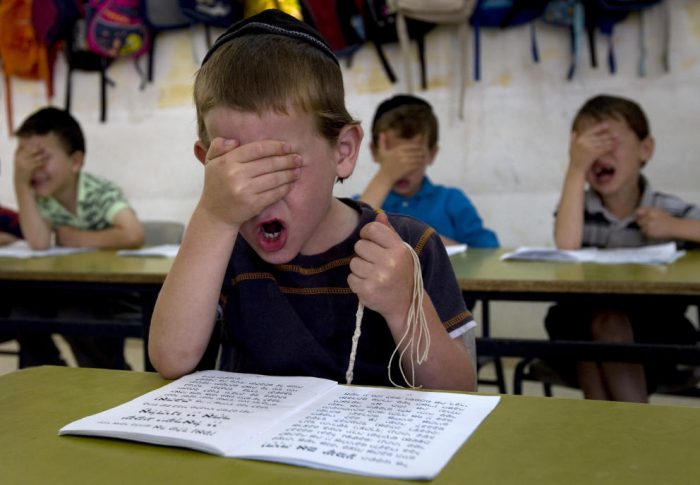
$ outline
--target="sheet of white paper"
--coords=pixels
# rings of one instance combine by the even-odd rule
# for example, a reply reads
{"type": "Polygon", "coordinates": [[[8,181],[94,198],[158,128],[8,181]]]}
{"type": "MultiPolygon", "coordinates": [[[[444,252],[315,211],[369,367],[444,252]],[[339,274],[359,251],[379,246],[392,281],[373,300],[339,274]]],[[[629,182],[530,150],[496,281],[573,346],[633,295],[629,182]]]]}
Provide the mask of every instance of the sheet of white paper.
{"type": "Polygon", "coordinates": [[[500,398],[496,396],[484,396],[348,386],[338,386],[315,403],[311,409],[303,409],[292,418],[281,422],[245,447],[245,457],[291,463],[312,467],[370,475],[410,479],[433,479],[455,453],[496,406],[500,398]]]}
{"type": "Polygon", "coordinates": [[[468,249],[466,244],[457,244],[459,245],[454,245],[446,246],[447,254],[450,256],[464,252],[468,249]]]}
{"type": "Polygon", "coordinates": [[[85,252],[94,251],[94,249],[90,248],[66,247],[52,247],[46,250],[32,250],[26,241],[22,240],[18,240],[13,243],[12,244],[0,247],[0,257],[18,258],[22,259],[38,257],[59,256],[85,252]]]}
{"type": "Polygon", "coordinates": [[[337,386],[336,382],[309,377],[278,377],[215,371],[207,371],[189,375],[126,403],[106,411],[78,420],[63,427],[58,434],[74,434],[113,437],[166,445],[187,447],[215,454],[225,454],[226,450],[246,442],[255,434],[274,424],[296,410],[302,405],[337,386]]]}
{"type": "Polygon", "coordinates": [[[179,249],[179,244],[162,244],[164,245],[153,246],[132,250],[121,250],[116,253],[120,256],[157,257],[166,257],[173,258],[176,256],[179,249]]]}
{"type": "Polygon", "coordinates": [[[676,243],[670,243],[633,248],[625,248],[605,249],[587,248],[579,250],[558,250],[553,248],[531,247],[519,247],[515,251],[502,255],[501,260],[525,260],[571,262],[587,262],[605,264],[622,264],[626,263],[647,264],[668,264],[672,263],[684,255],[685,251],[677,251],[676,243]]]}

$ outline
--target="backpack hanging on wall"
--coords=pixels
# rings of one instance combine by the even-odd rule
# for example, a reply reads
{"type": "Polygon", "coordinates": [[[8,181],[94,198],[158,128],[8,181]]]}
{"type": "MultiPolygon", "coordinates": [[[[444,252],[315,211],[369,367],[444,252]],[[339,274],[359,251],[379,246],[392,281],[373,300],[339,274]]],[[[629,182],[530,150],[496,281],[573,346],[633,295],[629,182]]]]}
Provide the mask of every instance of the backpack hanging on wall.
{"type": "MultiPolygon", "coordinates": [[[[396,20],[396,10],[391,0],[363,0],[362,3],[365,34],[367,41],[371,42],[388,78],[391,83],[396,82],[396,77],[384,53],[383,44],[398,43],[396,20]]],[[[421,68],[421,85],[423,89],[427,89],[427,77],[425,65],[425,48],[424,39],[426,34],[435,27],[435,24],[408,18],[406,22],[409,39],[415,40],[417,44],[419,60],[421,68]]]]}
{"type": "Polygon", "coordinates": [[[140,0],[89,0],[86,12],[86,37],[89,48],[94,52],[102,56],[112,58],[128,56],[138,58],[147,52],[150,46],[150,34],[140,10],[140,0]]]}
{"type": "Polygon", "coordinates": [[[44,80],[46,87],[48,100],[53,97],[53,66],[56,56],[55,48],[39,41],[34,30],[32,22],[32,0],[1,0],[0,5],[0,56],[2,58],[5,93],[6,111],[9,133],[13,134],[13,112],[11,82],[13,76],[30,79],[44,80]]]}
{"type": "MultiPolygon", "coordinates": [[[[586,27],[588,33],[592,62],[595,68],[597,61],[595,34],[597,29],[606,36],[608,45],[608,65],[610,73],[614,74],[618,68],[614,46],[614,27],[620,22],[626,19],[631,12],[638,12],[640,24],[638,41],[640,50],[638,65],[638,71],[641,78],[646,74],[646,55],[644,11],[662,2],[662,0],[586,0],[585,5],[586,27]]],[[[668,12],[668,4],[665,3],[664,19],[663,50],[663,65],[666,72],[670,70],[669,56],[670,34],[670,16],[668,12]]]]}
{"type": "Polygon", "coordinates": [[[148,52],[147,80],[152,83],[154,72],[154,64],[156,40],[160,32],[190,27],[191,22],[190,19],[184,15],[179,6],[179,0],[141,0],[141,13],[151,34],[151,40],[148,52]]]}
{"type": "Polygon", "coordinates": [[[584,30],[585,22],[585,15],[582,0],[550,0],[547,5],[542,15],[543,21],[552,25],[566,28],[569,32],[571,58],[569,67],[567,73],[567,80],[572,80],[577,67],[579,54],[581,50],[581,38],[584,30]]]}
{"type": "Polygon", "coordinates": [[[474,32],[474,79],[478,81],[481,77],[480,30],[485,27],[505,28],[529,23],[530,27],[531,47],[531,52],[534,62],[539,62],[539,57],[534,20],[542,15],[548,0],[478,0],[470,19],[474,32]]]}
{"type": "Polygon", "coordinates": [[[365,40],[364,26],[360,8],[354,0],[301,0],[301,8],[304,21],[316,29],[326,41],[337,56],[351,59],[352,55],[361,47],[365,40]]]}
{"type": "Polygon", "coordinates": [[[250,17],[268,9],[276,9],[284,12],[294,17],[299,20],[304,20],[302,12],[302,7],[299,0],[244,0],[244,17],[250,17]]]}
{"type": "Polygon", "coordinates": [[[181,12],[194,23],[204,25],[207,46],[209,49],[212,45],[211,27],[226,29],[237,21],[243,19],[243,15],[244,11],[242,1],[236,0],[179,0],[181,12]]]}
{"type": "Polygon", "coordinates": [[[76,21],[85,15],[85,11],[84,6],[81,0],[34,0],[32,4],[32,22],[38,40],[46,44],[52,44],[56,42],[63,41],[71,36],[73,27],[76,21]]]}

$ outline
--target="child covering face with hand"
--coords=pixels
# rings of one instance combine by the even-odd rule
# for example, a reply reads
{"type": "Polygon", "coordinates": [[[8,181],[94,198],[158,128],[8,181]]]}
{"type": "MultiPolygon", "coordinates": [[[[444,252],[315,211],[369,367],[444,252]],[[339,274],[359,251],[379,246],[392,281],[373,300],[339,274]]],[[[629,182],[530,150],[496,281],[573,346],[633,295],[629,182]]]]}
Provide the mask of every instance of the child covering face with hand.
{"type": "Polygon", "coordinates": [[[225,370],[276,375],[309,375],[343,381],[348,367],[358,304],[365,305],[354,368],[354,383],[387,385],[390,373],[397,382],[405,360],[386,370],[392,353],[404,332],[412,297],[414,267],[411,250],[419,256],[426,293],[422,304],[432,342],[428,360],[416,368],[415,384],[431,388],[473,390],[475,385],[473,361],[460,336],[475,325],[467,311],[442,244],[433,230],[408,218],[375,213],[368,205],[332,197],[334,183],[352,175],[363,134],[359,123],[352,119],[345,108],[342,75],[336,58],[320,35],[307,25],[279,11],[269,10],[233,25],[212,47],[196,77],[195,92],[199,131],[194,153],[204,166],[204,190],[190,222],[177,257],[158,298],[151,326],[149,353],[155,368],[166,377],[178,377],[199,367],[210,343],[220,348],[219,367],[225,370]]]}

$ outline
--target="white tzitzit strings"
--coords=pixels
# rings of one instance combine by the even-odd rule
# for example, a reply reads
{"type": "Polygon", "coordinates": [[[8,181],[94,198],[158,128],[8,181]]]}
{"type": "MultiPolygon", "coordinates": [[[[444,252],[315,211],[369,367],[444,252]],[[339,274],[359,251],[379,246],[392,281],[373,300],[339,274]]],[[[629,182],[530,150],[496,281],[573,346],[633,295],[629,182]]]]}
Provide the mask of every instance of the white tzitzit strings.
{"type": "MultiPolygon", "coordinates": [[[[415,364],[420,365],[427,360],[430,344],[430,337],[429,330],[423,307],[424,290],[420,262],[416,253],[408,243],[404,242],[413,259],[413,282],[412,297],[408,312],[405,332],[392,353],[387,368],[389,381],[396,387],[405,387],[394,382],[391,376],[391,365],[397,352],[399,352],[399,363],[404,362],[404,357],[407,351],[409,352],[407,362],[410,366],[410,382],[407,377],[402,365],[398,365],[403,378],[409,388],[417,389],[422,386],[415,386],[415,364]]],[[[357,347],[361,333],[361,323],[364,311],[364,305],[359,302],[356,314],[356,324],[353,336],[348,368],[346,372],[346,384],[352,383],[357,347]]]]}

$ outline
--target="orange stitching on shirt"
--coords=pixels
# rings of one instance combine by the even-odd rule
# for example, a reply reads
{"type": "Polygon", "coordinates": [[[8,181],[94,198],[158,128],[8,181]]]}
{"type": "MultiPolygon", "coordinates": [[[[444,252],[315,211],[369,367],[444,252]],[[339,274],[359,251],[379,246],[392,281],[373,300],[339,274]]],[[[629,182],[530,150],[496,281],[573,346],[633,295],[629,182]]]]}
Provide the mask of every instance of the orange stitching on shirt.
{"type": "Polygon", "coordinates": [[[312,275],[319,274],[331,269],[341,266],[348,265],[353,256],[350,256],[332,261],[317,268],[305,268],[298,265],[291,265],[285,264],[274,266],[281,271],[294,272],[303,275],[312,275]]]}

